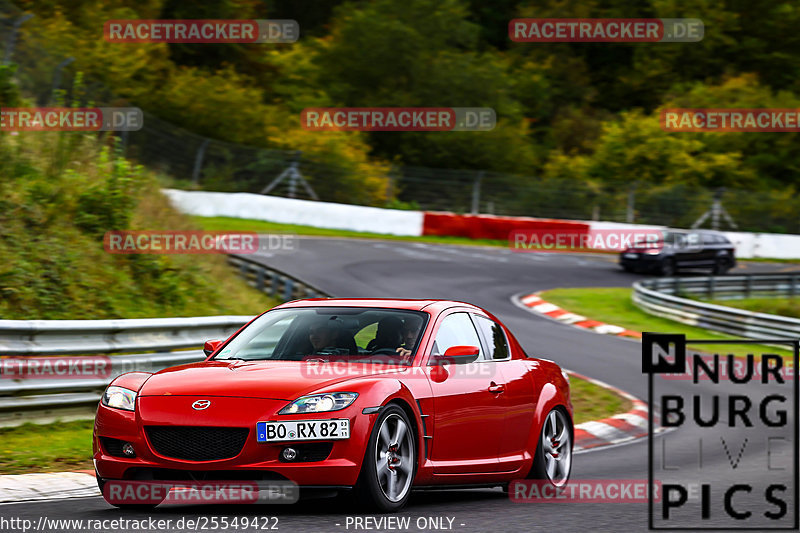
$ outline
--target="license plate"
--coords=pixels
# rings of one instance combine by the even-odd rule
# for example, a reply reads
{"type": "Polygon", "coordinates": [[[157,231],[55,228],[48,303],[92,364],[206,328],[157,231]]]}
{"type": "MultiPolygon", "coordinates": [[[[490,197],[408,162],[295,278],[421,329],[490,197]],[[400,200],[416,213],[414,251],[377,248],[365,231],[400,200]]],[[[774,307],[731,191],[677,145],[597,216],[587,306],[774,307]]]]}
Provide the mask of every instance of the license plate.
{"type": "Polygon", "coordinates": [[[329,419],[325,420],[314,420],[272,421],[257,422],[257,442],[264,442],[318,440],[336,440],[349,439],[350,433],[349,419],[329,419]]]}
{"type": "Polygon", "coordinates": [[[625,258],[630,259],[636,259],[638,258],[638,254],[636,253],[626,253],[622,256],[625,258]]]}

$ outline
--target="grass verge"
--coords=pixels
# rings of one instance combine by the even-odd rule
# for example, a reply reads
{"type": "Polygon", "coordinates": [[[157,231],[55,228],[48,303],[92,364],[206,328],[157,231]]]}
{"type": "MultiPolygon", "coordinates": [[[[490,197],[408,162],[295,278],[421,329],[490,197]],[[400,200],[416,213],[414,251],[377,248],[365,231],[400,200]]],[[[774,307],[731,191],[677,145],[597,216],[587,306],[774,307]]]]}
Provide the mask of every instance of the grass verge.
{"type": "MultiPolygon", "coordinates": [[[[545,291],[540,295],[543,299],[568,311],[582,315],[588,318],[624,327],[629,330],[642,332],[646,331],[685,334],[688,338],[716,340],[738,340],[736,337],[715,332],[648,314],[634,305],[631,299],[632,288],[565,288],[545,291]]],[[[732,353],[737,356],[744,356],[756,350],[766,353],[775,353],[784,356],[791,355],[789,351],[774,347],[761,345],[739,346],[721,346],[726,353],[732,353]]]]}
{"type": "Polygon", "coordinates": [[[593,420],[598,420],[629,411],[632,407],[632,402],[610,390],[574,376],[570,376],[570,384],[574,414],[574,423],[578,424],[593,420]]]}
{"type": "Polygon", "coordinates": [[[0,428],[0,474],[20,474],[24,473],[81,470],[92,470],[93,466],[91,458],[92,452],[92,434],[93,420],[61,422],[43,425],[27,424],[12,428],[0,428]]]}
{"type": "MultiPolygon", "coordinates": [[[[0,474],[15,474],[93,469],[91,458],[93,421],[85,420],[40,425],[30,424],[12,428],[0,428],[0,474]]],[[[600,419],[629,410],[631,406],[628,400],[606,389],[576,377],[571,377],[572,400],[575,410],[575,423],[600,419]]]]}

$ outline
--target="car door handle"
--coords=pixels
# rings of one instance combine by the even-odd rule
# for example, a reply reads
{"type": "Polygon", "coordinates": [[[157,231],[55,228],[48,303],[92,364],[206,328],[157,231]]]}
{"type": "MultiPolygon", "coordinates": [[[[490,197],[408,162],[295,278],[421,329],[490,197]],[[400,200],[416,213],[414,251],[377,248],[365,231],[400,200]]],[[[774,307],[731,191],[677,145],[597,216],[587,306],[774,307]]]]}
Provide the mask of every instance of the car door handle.
{"type": "Polygon", "coordinates": [[[500,393],[504,392],[505,388],[506,387],[502,384],[499,385],[494,382],[491,382],[490,387],[489,385],[488,391],[492,393],[500,393]]]}

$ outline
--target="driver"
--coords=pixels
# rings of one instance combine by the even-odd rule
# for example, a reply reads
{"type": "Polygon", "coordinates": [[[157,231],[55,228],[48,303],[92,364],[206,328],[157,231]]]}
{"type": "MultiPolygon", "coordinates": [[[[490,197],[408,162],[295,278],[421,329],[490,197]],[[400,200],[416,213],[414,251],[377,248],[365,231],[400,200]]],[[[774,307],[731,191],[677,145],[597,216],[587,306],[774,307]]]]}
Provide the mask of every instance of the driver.
{"type": "Polygon", "coordinates": [[[410,355],[411,351],[402,347],[405,340],[402,330],[403,328],[403,321],[397,317],[393,316],[388,316],[381,319],[378,324],[375,338],[367,344],[367,349],[374,353],[379,351],[390,352],[395,352],[402,356],[410,355]]]}
{"type": "Polygon", "coordinates": [[[419,336],[422,324],[422,319],[416,316],[409,316],[403,320],[402,334],[404,343],[403,348],[409,350],[413,350],[419,336]]]}

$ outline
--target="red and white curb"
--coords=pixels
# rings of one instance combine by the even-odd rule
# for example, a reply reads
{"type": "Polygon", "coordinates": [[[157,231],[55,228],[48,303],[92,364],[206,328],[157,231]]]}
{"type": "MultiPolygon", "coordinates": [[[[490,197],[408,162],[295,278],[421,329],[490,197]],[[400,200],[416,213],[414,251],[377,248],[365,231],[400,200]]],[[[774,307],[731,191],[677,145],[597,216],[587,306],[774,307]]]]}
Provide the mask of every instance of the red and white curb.
{"type": "Polygon", "coordinates": [[[526,308],[537,314],[543,315],[554,320],[579,328],[591,330],[597,333],[626,337],[641,338],[641,332],[632,331],[620,326],[613,325],[590,319],[584,316],[572,313],[544,300],[536,293],[513,297],[513,301],[522,307],[526,308]]]}
{"type": "MultiPolygon", "coordinates": [[[[604,419],[586,422],[576,425],[574,429],[574,452],[578,453],[599,447],[626,443],[647,436],[648,432],[648,407],[646,403],[626,392],[601,381],[587,377],[572,371],[567,371],[570,375],[607,389],[631,401],[632,407],[628,412],[614,415],[604,419]]],[[[654,433],[660,433],[663,428],[657,426],[654,433]]]]}

